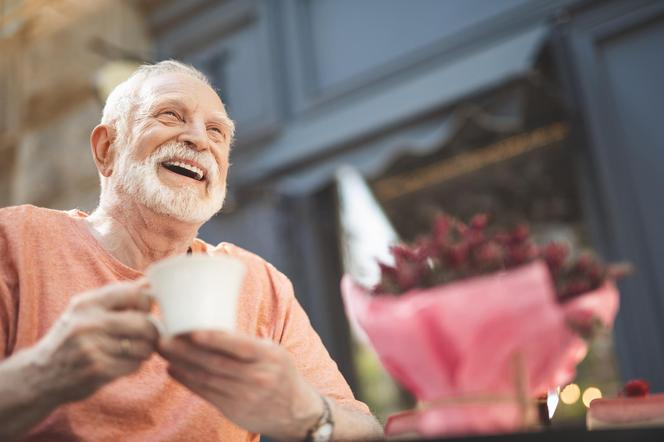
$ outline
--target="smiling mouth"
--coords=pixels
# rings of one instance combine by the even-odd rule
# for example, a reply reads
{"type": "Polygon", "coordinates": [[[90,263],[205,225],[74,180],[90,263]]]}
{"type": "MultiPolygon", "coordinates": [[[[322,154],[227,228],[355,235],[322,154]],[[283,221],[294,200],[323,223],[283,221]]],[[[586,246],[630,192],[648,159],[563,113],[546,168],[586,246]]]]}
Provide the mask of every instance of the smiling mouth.
{"type": "Polygon", "coordinates": [[[197,167],[192,165],[177,161],[172,162],[168,161],[163,163],[161,165],[170,171],[189,178],[193,179],[197,181],[202,181],[204,178],[204,172],[197,167]]]}

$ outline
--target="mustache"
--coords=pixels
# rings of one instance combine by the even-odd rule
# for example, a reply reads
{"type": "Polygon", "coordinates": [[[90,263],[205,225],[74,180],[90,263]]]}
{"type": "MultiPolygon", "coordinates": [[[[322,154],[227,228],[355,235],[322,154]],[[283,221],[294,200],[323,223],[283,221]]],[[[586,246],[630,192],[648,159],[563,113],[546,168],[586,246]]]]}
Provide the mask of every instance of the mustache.
{"type": "Polygon", "coordinates": [[[189,147],[185,143],[179,142],[169,142],[164,144],[150,155],[147,160],[150,164],[158,165],[166,161],[172,160],[177,158],[196,162],[205,168],[209,177],[216,178],[219,172],[217,162],[209,151],[201,152],[196,151],[189,147]]]}

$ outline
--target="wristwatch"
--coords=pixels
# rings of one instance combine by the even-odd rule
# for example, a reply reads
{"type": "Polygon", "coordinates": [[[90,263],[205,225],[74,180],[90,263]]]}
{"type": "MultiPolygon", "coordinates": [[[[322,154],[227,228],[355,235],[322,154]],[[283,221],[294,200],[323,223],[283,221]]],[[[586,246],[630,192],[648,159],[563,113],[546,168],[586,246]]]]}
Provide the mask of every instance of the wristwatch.
{"type": "Polygon", "coordinates": [[[309,430],[305,439],[305,442],[327,442],[331,441],[334,428],[334,422],[332,416],[331,409],[328,400],[321,394],[321,399],[323,403],[324,407],[323,413],[315,425],[309,430]]]}

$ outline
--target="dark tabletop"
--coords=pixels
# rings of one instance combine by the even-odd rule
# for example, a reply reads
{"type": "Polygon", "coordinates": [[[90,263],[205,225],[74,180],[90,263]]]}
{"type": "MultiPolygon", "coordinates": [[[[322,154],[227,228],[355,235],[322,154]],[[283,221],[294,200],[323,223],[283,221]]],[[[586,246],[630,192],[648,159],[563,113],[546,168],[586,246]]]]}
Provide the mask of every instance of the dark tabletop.
{"type": "Polygon", "coordinates": [[[607,430],[589,431],[577,429],[561,430],[547,430],[539,432],[483,436],[471,436],[450,438],[434,439],[421,439],[426,441],[457,442],[553,442],[622,442],[641,441],[664,442],[664,427],[659,428],[628,429],[618,430],[607,430]]]}

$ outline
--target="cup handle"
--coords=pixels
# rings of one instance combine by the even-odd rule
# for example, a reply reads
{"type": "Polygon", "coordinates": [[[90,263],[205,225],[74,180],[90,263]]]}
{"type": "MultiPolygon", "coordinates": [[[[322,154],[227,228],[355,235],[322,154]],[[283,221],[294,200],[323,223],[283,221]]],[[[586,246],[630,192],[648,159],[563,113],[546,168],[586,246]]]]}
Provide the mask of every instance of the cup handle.
{"type": "Polygon", "coordinates": [[[168,334],[165,326],[161,320],[154,315],[152,314],[148,314],[147,317],[150,322],[154,325],[158,332],[161,338],[162,337],[166,337],[168,334]]]}

